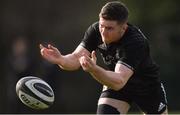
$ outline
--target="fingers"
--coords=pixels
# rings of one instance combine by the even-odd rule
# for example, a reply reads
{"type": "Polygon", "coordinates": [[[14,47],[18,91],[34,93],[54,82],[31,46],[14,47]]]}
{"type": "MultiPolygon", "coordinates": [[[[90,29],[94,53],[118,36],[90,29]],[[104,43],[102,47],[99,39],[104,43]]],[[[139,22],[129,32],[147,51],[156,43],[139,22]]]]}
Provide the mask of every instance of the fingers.
{"type": "Polygon", "coordinates": [[[96,64],[97,57],[96,56],[95,51],[92,51],[91,56],[90,58],[88,55],[84,54],[83,55],[80,59],[79,61],[82,62],[83,65],[90,65],[88,66],[95,64],[96,64]]]}
{"type": "Polygon", "coordinates": [[[40,52],[40,54],[44,57],[47,53],[48,50],[50,50],[41,44],[39,44],[40,52]]]}
{"type": "Polygon", "coordinates": [[[94,63],[95,61],[95,64],[97,59],[94,49],[91,54],[91,56],[94,63]]]}
{"type": "Polygon", "coordinates": [[[58,49],[50,44],[48,44],[48,48],[55,50],[56,50],[58,49]]]}
{"type": "Polygon", "coordinates": [[[41,44],[39,44],[39,48],[42,50],[43,49],[47,51],[58,51],[58,49],[50,44],[49,43],[47,47],[46,47],[41,44]]]}
{"type": "Polygon", "coordinates": [[[48,44],[48,48],[52,48],[53,46],[50,44],[48,44]]]}
{"type": "MultiPolygon", "coordinates": [[[[58,49],[50,44],[48,44],[47,48],[52,49],[58,49]]],[[[39,44],[39,47],[40,49],[45,48],[42,44],[39,44]]]]}
{"type": "Polygon", "coordinates": [[[87,60],[89,59],[84,56],[82,56],[79,60],[80,63],[83,70],[88,72],[89,70],[90,72],[90,65],[91,65],[89,61],[87,60]]]}
{"type": "Polygon", "coordinates": [[[87,66],[89,64],[87,58],[84,56],[83,56],[79,59],[82,66],[87,66]]]}
{"type": "Polygon", "coordinates": [[[94,64],[93,60],[88,56],[86,56],[86,55],[81,57],[80,56],[79,61],[82,67],[85,71],[91,71],[92,67],[93,69],[94,64]]]}
{"type": "Polygon", "coordinates": [[[44,51],[45,47],[41,44],[39,44],[40,52],[42,56],[44,55],[44,51]]]}
{"type": "Polygon", "coordinates": [[[41,44],[39,44],[39,48],[42,49],[45,47],[41,44]]]}

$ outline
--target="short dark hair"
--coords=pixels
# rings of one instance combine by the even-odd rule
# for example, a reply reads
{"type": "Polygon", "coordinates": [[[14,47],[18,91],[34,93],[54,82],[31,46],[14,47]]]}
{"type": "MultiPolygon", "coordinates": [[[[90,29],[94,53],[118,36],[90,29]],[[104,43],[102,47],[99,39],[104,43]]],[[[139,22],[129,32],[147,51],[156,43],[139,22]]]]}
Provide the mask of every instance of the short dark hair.
{"type": "Polygon", "coordinates": [[[122,23],[128,20],[128,16],[129,12],[128,9],[124,3],[117,1],[111,1],[113,2],[109,2],[104,5],[101,10],[99,16],[106,20],[114,20],[120,23],[122,23]]]}

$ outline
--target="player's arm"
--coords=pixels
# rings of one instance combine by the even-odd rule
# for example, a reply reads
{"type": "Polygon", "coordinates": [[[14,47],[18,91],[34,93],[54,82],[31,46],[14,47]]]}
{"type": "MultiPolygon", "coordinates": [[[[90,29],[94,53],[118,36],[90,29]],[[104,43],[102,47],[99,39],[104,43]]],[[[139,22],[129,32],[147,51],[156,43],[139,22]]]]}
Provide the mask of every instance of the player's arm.
{"type": "Polygon", "coordinates": [[[74,52],[71,53],[66,55],[62,55],[59,50],[55,47],[49,44],[48,47],[44,47],[44,46],[40,44],[40,52],[43,58],[44,58],[50,62],[54,64],[57,64],[61,69],[68,70],[75,70],[79,68],[80,67],[79,58],[83,55],[90,55],[89,51],[84,48],[83,47],[79,45],[74,51],[74,52]]]}
{"type": "Polygon", "coordinates": [[[101,84],[105,85],[115,90],[119,90],[124,87],[127,82],[132,75],[133,73],[133,71],[122,64],[117,64],[115,68],[115,71],[112,71],[106,70],[101,67],[97,65],[96,66],[92,72],[90,72],[91,75],[100,82],[101,82],[101,84]]]}
{"type": "Polygon", "coordinates": [[[88,72],[98,81],[102,84],[107,86],[115,90],[119,90],[124,87],[124,86],[132,75],[133,75],[133,71],[129,68],[122,64],[118,63],[116,64],[115,69],[114,71],[110,71],[103,68],[97,65],[96,64],[96,59],[95,54],[93,54],[94,52],[93,52],[91,58],[87,56],[84,56],[80,58],[80,63],[83,69],[84,70],[88,72]]]}

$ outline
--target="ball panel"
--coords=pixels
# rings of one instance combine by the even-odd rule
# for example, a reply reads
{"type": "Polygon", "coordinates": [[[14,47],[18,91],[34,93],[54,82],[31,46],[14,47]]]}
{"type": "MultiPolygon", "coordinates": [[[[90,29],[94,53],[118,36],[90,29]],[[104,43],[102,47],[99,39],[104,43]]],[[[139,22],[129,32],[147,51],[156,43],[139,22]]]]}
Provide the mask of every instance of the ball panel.
{"type": "Polygon", "coordinates": [[[25,93],[21,91],[19,91],[19,95],[20,99],[23,103],[29,107],[33,108],[34,109],[40,109],[45,108],[43,109],[50,107],[44,103],[40,101],[25,93]]]}
{"type": "Polygon", "coordinates": [[[31,76],[26,76],[28,77],[24,77],[19,80],[16,84],[16,90],[17,96],[20,89],[24,89],[26,87],[24,85],[26,81],[30,80],[31,79],[39,79],[37,77],[31,76]]]}
{"type": "Polygon", "coordinates": [[[54,93],[52,89],[49,84],[44,81],[41,79],[37,77],[29,76],[25,77],[24,77],[19,80],[16,85],[16,92],[18,96],[23,103],[29,107],[33,108],[34,109],[45,109],[49,107],[49,106],[53,104],[54,100],[54,93]]]}
{"type": "Polygon", "coordinates": [[[53,90],[49,88],[49,87],[44,84],[40,83],[36,83],[33,85],[35,89],[36,89],[40,92],[41,92],[45,95],[49,97],[53,97],[54,96],[52,91],[53,90]]]}
{"type": "MultiPolygon", "coordinates": [[[[25,84],[35,95],[39,97],[45,101],[49,102],[53,102],[54,100],[54,96],[49,97],[45,95],[39,91],[34,87],[34,84],[38,83],[43,84],[49,87],[51,90],[52,92],[52,90],[49,85],[45,82],[41,80],[37,79],[30,79],[32,80],[27,80],[29,81],[25,82],[25,84]]],[[[46,90],[46,92],[50,92],[51,95],[54,95],[54,93],[47,90],[49,89],[45,89],[45,87],[44,86],[44,90],[46,90]]]]}

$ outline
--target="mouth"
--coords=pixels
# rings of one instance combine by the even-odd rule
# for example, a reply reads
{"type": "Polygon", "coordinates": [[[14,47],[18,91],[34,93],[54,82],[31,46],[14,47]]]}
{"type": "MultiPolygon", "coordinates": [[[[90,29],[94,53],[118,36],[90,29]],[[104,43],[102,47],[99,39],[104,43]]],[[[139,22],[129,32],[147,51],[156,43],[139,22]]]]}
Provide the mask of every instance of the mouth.
{"type": "Polygon", "coordinates": [[[110,40],[106,37],[107,38],[103,37],[102,36],[102,41],[107,44],[110,43],[110,40]]]}

